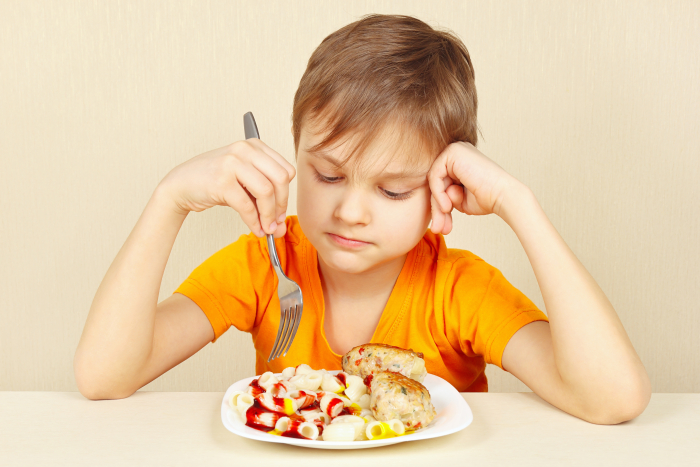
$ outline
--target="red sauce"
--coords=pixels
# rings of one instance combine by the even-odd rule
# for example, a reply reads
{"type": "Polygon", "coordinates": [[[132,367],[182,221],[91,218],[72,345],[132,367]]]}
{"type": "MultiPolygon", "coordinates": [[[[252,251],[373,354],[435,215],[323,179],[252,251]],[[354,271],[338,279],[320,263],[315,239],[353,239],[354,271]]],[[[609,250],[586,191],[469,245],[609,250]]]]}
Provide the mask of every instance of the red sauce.
{"type": "Polygon", "coordinates": [[[373,375],[371,374],[367,376],[366,376],[364,380],[364,384],[368,387],[368,389],[370,388],[373,377],[373,375]]]}
{"type": "Polygon", "coordinates": [[[299,405],[299,411],[307,408],[315,402],[316,402],[316,398],[313,394],[303,391],[299,391],[299,397],[296,398],[296,400],[299,405]]]}
{"type": "Polygon", "coordinates": [[[276,409],[280,412],[284,413],[285,409],[284,398],[277,397],[273,397],[272,399],[276,409]]]}
{"type": "Polygon", "coordinates": [[[292,414],[286,417],[290,418],[290,421],[298,421],[301,423],[307,420],[301,415],[296,414],[292,414]]]}
{"type": "Polygon", "coordinates": [[[276,383],[271,387],[269,392],[274,396],[277,397],[282,391],[286,391],[286,389],[282,384],[278,383],[276,383]]]}
{"type": "Polygon", "coordinates": [[[361,412],[362,411],[354,407],[344,407],[339,416],[346,415],[354,415],[359,416],[361,412]]]}
{"type": "Polygon", "coordinates": [[[345,373],[338,373],[336,376],[339,381],[345,386],[347,386],[345,373]]]}
{"type": "Polygon", "coordinates": [[[336,398],[332,398],[329,402],[326,410],[328,415],[332,417],[334,417],[333,412],[334,412],[334,408],[339,404],[343,404],[343,400],[336,398]]]}
{"type": "Polygon", "coordinates": [[[312,421],[317,427],[319,431],[319,435],[321,435],[323,432],[325,426],[323,420],[321,419],[316,419],[312,421]]]}
{"type": "Polygon", "coordinates": [[[252,428],[262,431],[268,432],[274,429],[274,422],[272,427],[260,424],[260,415],[264,413],[269,413],[273,414],[273,418],[275,422],[279,419],[279,415],[271,412],[259,406],[257,401],[255,401],[254,405],[249,408],[246,412],[246,425],[252,428]]]}
{"type": "MultiPolygon", "coordinates": [[[[290,420],[287,431],[281,434],[281,436],[293,438],[304,439],[309,439],[299,434],[299,429],[300,425],[306,421],[303,417],[298,416],[290,420]]],[[[314,423],[319,429],[319,435],[322,431],[323,422],[319,420],[314,423]],[[320,427],[318,422],[322,425],[320,427]]]]}
{"type": "Polygon", "coordinates": [[[305,406],[305,410],[312,410],[316,409],[320,410],[320,402],[319,400],[315,400],[313,403],[306,407],[305,406]]]}
{"type": "Polygon", "coordinates": [[[261,401],[265,394],[262,394],[255,397],[255,402],[257,405],[265,410],[272,412],[278,412],[284,414],[285,412],[284,398],[276,397],[271,397],[272,401],[272,406],[269,407],[261,401]]]}
{"type": "Polygon", "coordinates": [[[254,397],[260,394],[265,392],[265,391],[259,384],[258,379],[254,379],[250,384],[249,386],[252,388],[251,395],[254,397]]]}

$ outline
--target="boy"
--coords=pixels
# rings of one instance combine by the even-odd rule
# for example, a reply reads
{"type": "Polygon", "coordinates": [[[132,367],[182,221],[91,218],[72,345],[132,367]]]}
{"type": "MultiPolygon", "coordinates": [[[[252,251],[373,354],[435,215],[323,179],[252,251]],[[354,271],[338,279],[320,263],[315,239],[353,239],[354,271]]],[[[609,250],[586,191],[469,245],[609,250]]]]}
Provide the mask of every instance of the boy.
{"type": "Polygon", "coordinates": [[[75,372],[79,390],[90,399],[126,397],[216,339],[231,326],[251,333],[257,352],[257,374],[306,363],[315,368],[340,369],[340,357],[357,344],[380,342],[424,352],[428,371],[444,378],[461,391],[487,391],[485,364],[493,363],[515,375],[545,400],[571,414],[594,423],[609,424],[632,419],[643,411],[650,398],[649,378],[608,299],[549,222],[531,191],[475,148],[477,100],[471,58],[459,39],[411,17],[372,15],[329,35],[313,54],[294,98],[293,120],[297,169],[260,140],[243,141],[199,155],[175,168],[162,180],[96,293],[75,358],[75,372]],[[549,318],[490,265],[469,252],[447,249],[442,235],[451,232],[454,209],[469,215],[497,214],[514,230],[530,259],[548,311],[549,318]],[[157,304],[159,287],[170,250],[188,211],[201,211],[215,205],[228,205],[237,211],[253,232],[211,256],[167,299],[157,304]],[[305,304],[302,322],[288,356],[267,362],[280,320],[274,275],[263,236],[274,233],[283,270],[303,289],[305,304]],[[286,217],[289,182],[298,174],[298,216],[286,217]]]}

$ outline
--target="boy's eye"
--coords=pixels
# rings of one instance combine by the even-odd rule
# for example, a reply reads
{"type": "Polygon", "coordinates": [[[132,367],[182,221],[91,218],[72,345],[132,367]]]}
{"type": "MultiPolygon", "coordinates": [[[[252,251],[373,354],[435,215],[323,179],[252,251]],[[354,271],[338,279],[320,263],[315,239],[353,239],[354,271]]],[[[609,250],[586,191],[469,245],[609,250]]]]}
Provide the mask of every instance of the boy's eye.
{"type": "Polygon", "coordinates": [[[403,200],[407,199],[412,195],[413,191],[414,190],[411,190],[407,192],[401,193],[397,193],[393,192],[383,189],[380,190],[389,198],[393,200],[403,200]]]}
{"type": "MultiPolygon", "coordinates": [[[[381,192],[388,198],[394,200],[403,200],[407,199],[412,195],[414,190],[411,190],[407,192],[399,193],[393,192],[380,188],[381,192]]],[[[332,177],[323,175],[317,171],[315,171],[314,176],[318,182],[333,184],[331,183],[337,183],[343,179],[343,177],[335,176],[337,177],[332,177]]]]}
{"type": "Polygon", "coordinates": [[[315,173],[315,178],[319,181],[325,183],[335,183],[341,180],[342,177],[328,177],[321,174],[317,171],[315,173]]]}

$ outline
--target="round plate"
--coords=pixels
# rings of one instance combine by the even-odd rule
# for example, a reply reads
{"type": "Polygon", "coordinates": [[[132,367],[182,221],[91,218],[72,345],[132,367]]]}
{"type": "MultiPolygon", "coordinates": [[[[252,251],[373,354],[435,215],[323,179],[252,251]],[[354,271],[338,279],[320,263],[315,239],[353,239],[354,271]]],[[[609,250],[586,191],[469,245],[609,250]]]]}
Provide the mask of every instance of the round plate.
{"type": "MultiPolygon", "coordinates": [[[[246,426],[242,420],[239,414],[235,413],[227,401],[233,391],[243,391],[256,376],[243,379],[231,385],[225,393],[221,406],[221,416],[224,426],[233,433],[246,438],[267,442],[288,444],[310,448],[325,449],[359,449],[370,448],[449,435],[465,428],[472,422],[473,416],[470,408],[464,399],[454,387],[442,378],[434,375],[427,374],[423,383],[430,393],[432,402],[437,413],[436,417],[428,426],[409,435],[379,440],[340,442],[322,441],[292,438],[272,435],[246,426]]],[[[333,375],[339,371],[331,371],[333,375]]]]}

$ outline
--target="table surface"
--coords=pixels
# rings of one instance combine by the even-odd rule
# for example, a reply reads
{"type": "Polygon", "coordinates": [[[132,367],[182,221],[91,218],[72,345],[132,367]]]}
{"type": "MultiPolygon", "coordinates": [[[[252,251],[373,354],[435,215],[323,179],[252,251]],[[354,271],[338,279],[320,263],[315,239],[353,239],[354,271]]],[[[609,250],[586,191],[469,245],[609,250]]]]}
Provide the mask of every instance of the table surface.
{"type": "Polygon", "coordinates": [[[275,460],[286,467],[299,465],[368,466],[381,464],[416,465],[447,461],[455,465],[633,465],[700,465],[700,394],[654,394],[646,411],[636,419],[619,425],[605,426],[590,424],[558,410],[532,393],[462,393],[474,415],[473,423],[460,432],[444,437],[370,449],[334,451],[303,448],[249,440],[235,435],[225,429],[220,418],[221,393],[138,392],[125,400],[89,402],[78,393],[44,392],[0,392],[0,464],[5,465],[208,465],[270,465],[275,460]]]}

